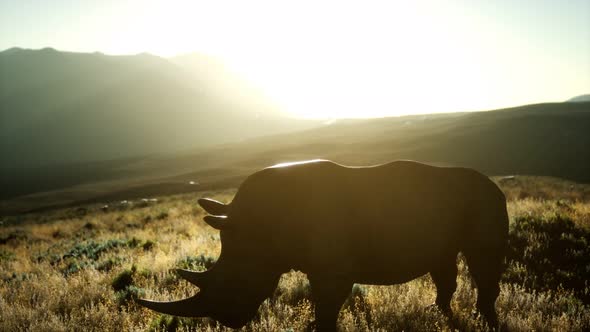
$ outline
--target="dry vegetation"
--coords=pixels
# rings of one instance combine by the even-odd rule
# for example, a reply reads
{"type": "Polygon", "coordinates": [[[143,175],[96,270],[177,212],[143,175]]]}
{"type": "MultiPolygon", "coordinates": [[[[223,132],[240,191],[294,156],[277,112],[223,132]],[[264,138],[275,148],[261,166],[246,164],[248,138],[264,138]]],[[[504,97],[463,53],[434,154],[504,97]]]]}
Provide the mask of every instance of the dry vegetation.
{"type": "MultiPolygon", "coordinates": [[[[137,306],[132,299],[137,296],[163,300],[185,298],[198,290],[179,278],[170,269],[177,267],[204,269],[213,264],[220,250],[218,233],[200,221],[202,212],[196,205],[194,195],[160,197],[157,202],[136,201],[131,204],[112,204],[106,212],[97,205],[4,219],[0,229],[0,331],[26,330],[37,331],[188,330],[221,331],[227,329],[208,319],[181,319],[159,314],[137,306]]],[[[509,263],[502,285],[497,307],[504,330],[581,331],[590,329],[590,248],[590,186],[543,178],[517,177],[497,179],[508,196],[511,227],[509,263]]],[[[434,301],[436,292],[430,278],[426,276],[405,284],[385,287],[356,285],[341,312],[339,323],[343,331],[422,331],[481,330],[486,328],[474,313],[475,293],[465,265],[459,258],[458,288],[453,301],[454,316],[449,320],[439,311],[428,305],[434,301]]],[[[260,307],[258,318],[245,327],[244,331],[301,331],[313,318],[313,305],[309,302],[310,288],[304,273],[292,272],[284,275],[274,295],[260,307]]],[[[233,192],[206,193],[224,201],[230,200],[233,192]]]]}

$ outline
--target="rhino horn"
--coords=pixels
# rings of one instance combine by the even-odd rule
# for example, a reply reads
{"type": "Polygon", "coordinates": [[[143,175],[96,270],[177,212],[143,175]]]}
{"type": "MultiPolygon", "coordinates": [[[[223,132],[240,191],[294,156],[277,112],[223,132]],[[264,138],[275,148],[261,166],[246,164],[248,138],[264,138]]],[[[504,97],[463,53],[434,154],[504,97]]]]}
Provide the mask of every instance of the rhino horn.
{"type": "Polygon", "coordinates": [[[227,226],[227,217],[223,216],[204,216],[204,221],[212,227],[218,230],[220,230],[227,226]]]}
{"type": "Polygon", "coordinates": [[[219,216],[227,216],[227,213],[228,215],[230,209],[230,205],[227,205],[223,203],[212,199],[206,198],[202,198],[198,200],[199,205],[207,212],[212,215],[219,216]]]}
{"type": "Polygon", "coordinates": [[[142,299],[137,299],[136,302],[141,305],[145,307],[161,313],[178,316],[189,317],[201,317],[205,315],[202,309],[201,301],[197,298],[198,294],[192,297],[178,301],[168,302],[161,302],[153,301],[142,299]]]}
{"type": "Polygon", "coordinates": [[[182,269],[176,269],[175,271],[178,275],[192,284],[200,288],[202,288],[207,282],[206,280],[207,272],[199,272],[182,269]]]}

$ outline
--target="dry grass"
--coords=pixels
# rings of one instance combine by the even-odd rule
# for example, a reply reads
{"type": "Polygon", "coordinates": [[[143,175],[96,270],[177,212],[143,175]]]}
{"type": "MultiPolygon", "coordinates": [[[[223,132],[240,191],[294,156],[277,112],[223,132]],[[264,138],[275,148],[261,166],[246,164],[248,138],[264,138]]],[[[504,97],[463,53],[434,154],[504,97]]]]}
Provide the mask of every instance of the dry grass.
{"type": "MultiPolygon", "coordinates": [[[[157,202],[136,202],[130,205],[112,204],[106,212],[95,206],[17,217],[7,220],[0,227],[0,331],[82,331],[189,330],[220,331],[229,330],[208,319],[180,319],[155,313],[134,304],[133,297],[140,296],[155,299],[179,299],[193,294],[198,290],[169,272],[176,267],[203,269],[211,265],[219,253],[220,247],[218,233],[203,223],[193,195],[161,197],[157,202]]],[[[588,187],[549,179],[518,177],[507,182],[498,179],[508,196],[511,221],[511,255],[497,304],[501,323],[507,330],[566,331],[590,330],[589,284],[590,266],[588,247],[590,224],[590,203],[588,199],[588,187]]],[[[466,268],[459,259],[458,289],[453,300],[454,316],[450,319],[428,305],[434,301],[436,291],[428,275],[405,284],[384,287],[356,285],[341,312],[339,324],[343,331],[421,331],[484,330],[483,322],[472,314],[476,295],[466,268]]],[[[258,318],[245,327],[244,331],[303,331],[313,318],[309,285],[304,273],[292,272],[284,275],[274,295],[260,307],[258,318]]],[[[220,200],[229,201],[234,192],[209,193],[220,200]]]]}

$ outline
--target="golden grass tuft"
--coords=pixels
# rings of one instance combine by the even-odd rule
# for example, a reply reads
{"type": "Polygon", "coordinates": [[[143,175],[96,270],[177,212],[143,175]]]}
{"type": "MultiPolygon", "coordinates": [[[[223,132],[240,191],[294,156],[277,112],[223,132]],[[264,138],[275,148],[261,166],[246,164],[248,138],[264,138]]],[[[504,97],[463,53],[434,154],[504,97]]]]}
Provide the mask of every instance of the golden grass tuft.
{"type": "MultiPolygon", "coordinates": [[[[165,330],[192,331],[229,331],[215,322],[207,318],[178,319],[156,313],[137,306],[132,299],[139,294],[152,299],[165,300],[184,298],[198,292],[197,288],[178,278],[171,270],[184,262],[199,262],[200,256],[218,258],[220,247],[218,232],[201,222],[202,211],[196,207],[194,194],[159,197],[156,203],[119,206],[115,204],[106,212],[101,211],[99,205],[86,207],[87,213],[77,213],[74,208],[11,218],[0,229],[0,331],[160,331],[165,330]],[[115,290],[112,282],[123,274],[129,277],[115,290]]],[[[436,290],[428,275],[404,284],[389,286],[356,285],[340,313],[339,326],[344,331],[472,331],[485,330],[482,320],[473,314],[476,293],[463,260],[459,259],[458,288],[453,299],[453,317],[448,318],[435,308],[428,306],[435,300],[436,290]]],[[[561,331],[582,331],[590,329],[590,307],[578,296],[585,292],[590,294],[590,284],[584,289],[530,287],[522,280],[534,272],[524,263],[509,262],[510,268],[502,285],[497,307],[501,324],[510,330],[561,331]]],[[[553,180],[546,182],[541,178],[517,177],[506,185],[499,181],[507,193],[511,223],[529,219],[545,222],[559,218],[571,220],[578,229],[590,230],[590,203],[586,186],[553,180]]],[[[313,305],[310,301],[310,286],[304,273],[292,271],[283,276],[273,296],[261,305],[258,317],[245,327],[244,331],[302,331],[313,319],[313,305]]],[[[212,193],[217,200],[230,201],[234,191],[212,193]]]]}

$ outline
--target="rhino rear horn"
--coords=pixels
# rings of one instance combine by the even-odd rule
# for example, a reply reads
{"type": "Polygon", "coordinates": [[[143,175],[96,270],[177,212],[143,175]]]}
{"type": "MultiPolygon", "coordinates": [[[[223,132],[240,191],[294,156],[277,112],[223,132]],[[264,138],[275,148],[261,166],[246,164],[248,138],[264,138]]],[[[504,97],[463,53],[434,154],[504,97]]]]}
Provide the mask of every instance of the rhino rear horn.
{"type": "Polygon", "coordinates": [[[168,302],[161,302],[153,301],[142,299],[137,299],[136,302],[141,305],[145,307],[161,313],[178,316],[189,317],[200,317],[205,316],[202,310],[200,302],[197,298],[198,294],[192,297],[178,301],[168,302]]]}
{"type": "Polygon", "coordinates": [[[198,200],[199,205],[207,212],[212,215],[219,216],[225,216],[229,213],[230,207],[230,206],[218,201],[212,199],[206,198],[202,198],[198,200]]]}
{"type": "Polygon", "coordinates": [[[205,216],[203,220],[212,227],[218,230],[220,230],[226,227],[227,223],[227,217],[223,216],[214,216],[208,215],[210,216],[205,216]]]}

